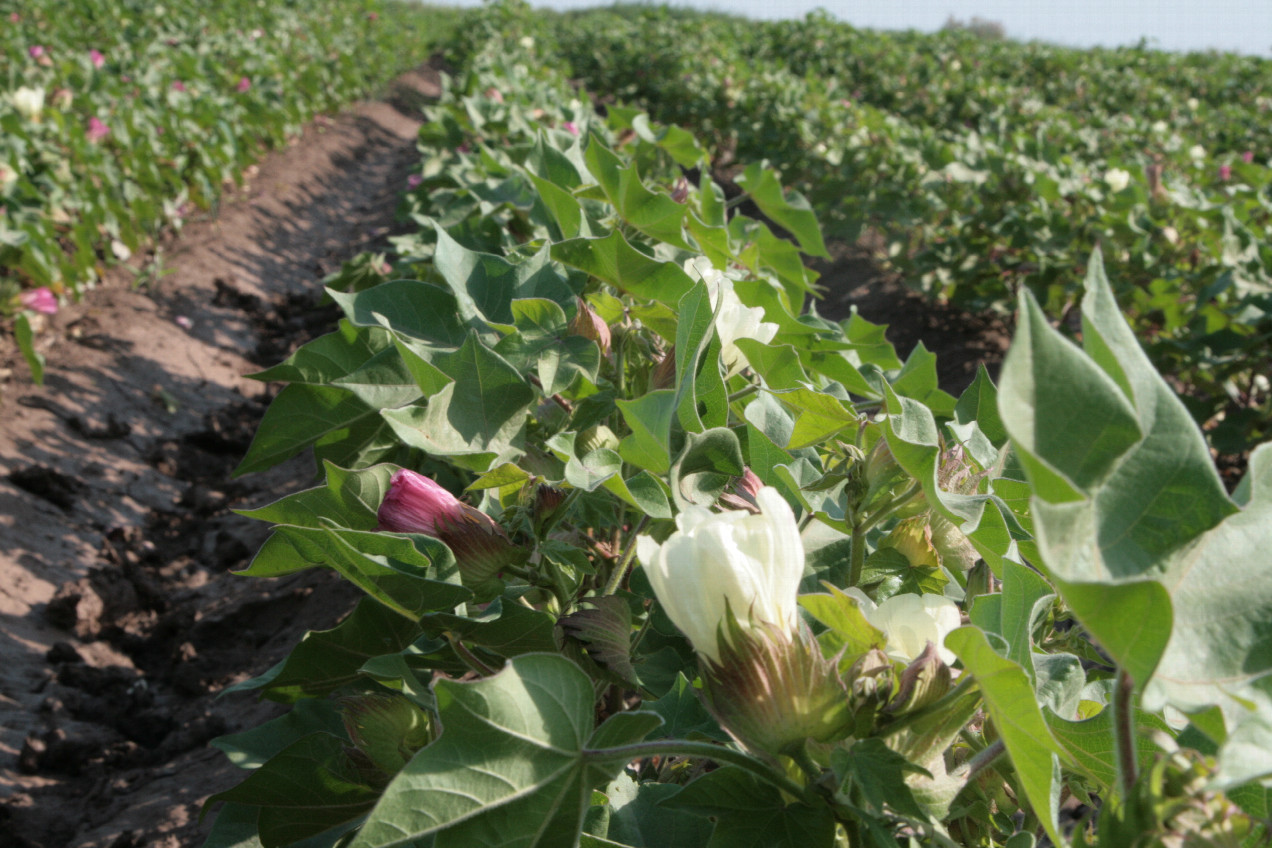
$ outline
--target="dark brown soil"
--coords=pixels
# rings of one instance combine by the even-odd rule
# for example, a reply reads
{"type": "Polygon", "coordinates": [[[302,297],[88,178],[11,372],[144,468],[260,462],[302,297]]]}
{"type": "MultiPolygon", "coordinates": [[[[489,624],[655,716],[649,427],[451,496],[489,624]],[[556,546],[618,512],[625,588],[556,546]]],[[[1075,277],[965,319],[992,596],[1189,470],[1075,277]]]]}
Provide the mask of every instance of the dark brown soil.
{"type": "MultiPolygon", "coordinates": [[[[355,593],[326,574],[304,574],[276,581],[244,580],[228,573],[246,565],[269,529],[232,512],[299,490],[313,481],[313,463],[299,458],[266,473],[230,480],[271,397],[271,388],[242,376],[275,363],[306,339],[331,330],[336,314],[317,306],[321,278],[361,250],[378,249],[395,224],[397,197],[414,162],[419,100],[439,91],[434,71],[404,76],[389,99],[313,122],[292,146],[267,156],[213,218],[194,223],[165,246],[164,265],[172,270],[138,291],[125,271],[49,320],[38,339],[50,366],[44,387],[33,386],[16,351],[0,344],[0,797],[0,848],[171,848],[200,845],[211,822],[197,822],[202,800],[242,777],[208,742],[214,736],[258,725],[277,709],[245,697],[215,698],[225,686],[261,672],[282,658],[307,630],[331,628],[351,607],[355,593]]],[[[867,319],[893,325],[889,334],[904,354],[921,338],[938,353],[944,388],[956,392],[972,378],[977,361],[998,363],[1007,337],[1002,324],[931,305],[879,269],[864,246],[840,247],[820,269],[831,294],[818,308],[827,317],[844,318],[854,303],[867,319]]]]}

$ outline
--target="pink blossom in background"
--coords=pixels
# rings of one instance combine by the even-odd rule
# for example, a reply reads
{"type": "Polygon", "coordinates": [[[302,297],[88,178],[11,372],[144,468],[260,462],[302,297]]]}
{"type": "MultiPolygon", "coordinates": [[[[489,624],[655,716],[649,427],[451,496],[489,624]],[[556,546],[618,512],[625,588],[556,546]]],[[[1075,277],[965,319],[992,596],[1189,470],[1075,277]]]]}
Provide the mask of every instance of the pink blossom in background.
{"type": "Polygon", "coordinates": [[[9,20],[13,23],[19,23],[21,20],[21,16],[16,12],[12,12],[9,16],[9,20]]]}
{"type": "Polygon", "coordinates": [[[412,174],[408,176],[407,182],[408,188],[413,189],[417,188],[422,183],[423,179],[422,175],[418,174],[412,174]]]}
{"type": "Polygon", "coordinates": [[[192,329],[193,323],[189,317],[182,315],[174,317],[174,322],[183,329],[188,330],[192,329]]]}
{"type": "Polygon", "coordinates": [[[20,301],[24,307],[45,314],[52,315],[58,311],[58,303],[55,296],[48,287],[40,287],[33,290],[22,292],[19,296],[20,301]]]}
{"type": "Polygon", "coordinates": [[[466,142],[462,142],[456,149],[457,152],[463,154],[467,154],[471,151],[469,146],[466,142]]]}
{"type": "Polygon", "coordinates": [[[34,45],[29,48],[28,52],[31,58],[38,59],[45,55],[45,48],[41,45],[34,45]]]}
{"type": "Polygon", "coordinates": [[[1242,160],[1247,164],[1253,163],[1254,155],[1253,151],[1248,150],[1242,153],[1242,160]]]}
{"type": "Polygon", "coordinates": [[[179,80],[175,80],[172,84],[172,89],[179,92],[186,92],[186,87],[183,82],[179,80]]]}
{"type": "Polygon", "coordinates": [[[105,63],[105,57],[101,52],[95,49],[91,49],[89,53],[90,60],[94,68],[100,69],[105,63]]]}
{"type": "Polygon", "coordinates": [[[1231,166],[1226,164],[1219,166],[1218,173],[1219,179],[1222,181],[1228,181],[1231,177],[1231,166]]]}
{"type": "Polygon", "coordinates": [[[573,122],[567,121],[563,123],[563,128],[572,135],[577,136],[579,135],[579,131],[576,125],[573,122]]]}
{"type": "Polygon", "coordinates": [[[241,77],[235,89],[240,93],[246,93],[252,86],[251,80],[247,76],[241,77]]]}
{"type": "Polygon", "coordinates": [[[367,19],[372,22],[377,21],[379,17],[378,13],[374,12],[370,12],[367,16],[367,19]]]}
{"type": "Polygon", "coordinates": [[[85,134],[89,140],[93,142],[98,142],[104,140],[111,132],[110,128],[94,115],[88,119],[88,128],[85,134]]]}

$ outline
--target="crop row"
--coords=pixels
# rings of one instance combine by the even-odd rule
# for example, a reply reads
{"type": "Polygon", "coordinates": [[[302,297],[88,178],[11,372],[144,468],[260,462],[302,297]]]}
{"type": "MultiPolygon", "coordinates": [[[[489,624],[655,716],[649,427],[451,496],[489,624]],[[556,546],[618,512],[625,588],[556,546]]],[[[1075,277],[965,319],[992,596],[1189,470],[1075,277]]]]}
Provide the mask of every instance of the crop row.
{"type": "Polygon", "coordinates": [[[210,4],[184,0],[76,0],[73,4],[40,0],[4,10],[0,50],[7,73],[0,87],[0,314],[17,309],[20,292],[46,288],[55,296],[73,295],[100,276],[105,266],[142,248],[163,228],[178,228],[192,212],[215,205],[225,187],[242,181],[245,168],[267,148],[284,144],[316,113],[336,109],[427,58],[431,45],[444,36],[455,15],[407,4],[334,0],[259,3],[242,0],[210,4]]]}
{"type": "Polygon", "coordinates": [[[917,287],[972,308],[1009,311],[1020,288],[1032,290],[1054,315],[1075,310],[1085,258],[1101,245],[1122,306],[1156,365],[1179,380],[1190,406],[1220,452],[1239,454],[1267,434],[1272,402],[1264,376],[1272,367],[1272,252],[1264,239],[1272,213],[1272,147],[1266,115],[1272,106],[1272,62],[1231,56],[1179,56],[1135,48],[1089,51],[981,40],[964,33],[890,35],[861,32],[817,14],[796,22],[759,22],[642,6],[566,15],[512,16],[522,31],[535,32],[543,60],[561,65],[597,96],[649,110],[653,118],[690,129],[710,144],[717,173],[729,174],[737,162],[767,160],[780,165],[783,182],[806,193],[831,236],[852,241],[868,228],[885,236],[887,262],[917,287]]]}

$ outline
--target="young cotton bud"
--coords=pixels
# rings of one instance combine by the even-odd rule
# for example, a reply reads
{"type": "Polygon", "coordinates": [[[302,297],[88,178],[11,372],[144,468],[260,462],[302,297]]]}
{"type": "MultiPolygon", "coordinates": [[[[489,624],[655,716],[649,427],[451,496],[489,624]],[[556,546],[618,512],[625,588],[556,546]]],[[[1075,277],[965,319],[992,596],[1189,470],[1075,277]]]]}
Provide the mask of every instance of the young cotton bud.
{"type": "Polygon", "coordinates": [[[460,501],[433,480],[404,468],[391,477],[390,488],[378,511],[379,531],[421,533],[439,539],[447,545],[454,555],[464,583],[480,593],[498,587],[498,573],[507,567],[525,562],[526,551],[510,542],[503,528],[488,515],[460,501]]]}
{"type": "Polygon", "coordinates": [[[903,714],[918,710],[938,700],[949,691],[951,684],[951,674],[949,666],[942,660],[935,645],[929,641],[925,648],[905,669],[898,678],[896,694],[885,708],[886,713],[903,714]]]}
{"type": "Polygon", "coordinates": [[[430,741],[430,724],[428,714],[402,695],[365,694],[340,698],[341,714],[346,731],[354,746],[354,760],[368,771],[367,766],[374,770],[370,777],[384,783],[399,771],[416,752],[430,741]]]}
{"type": "Polygon", "coordinates": [[[586,301],[581,298],[577,298],[578,311],[571,325],[571,331],[575,334],[591,340],[597,342],[603,356],[609,353],[611,346],[611,332],[609,327],[605,322],[586,301]]]}
{"type": "Polygon", "coordinates": [[[671,388],[675,386],[676,378],[676,364],[675,349],[673,345],[656,365],[650,375],[650,390],[671,388]]]}
{"type": "Polygon", "coordinates": [[[746,510],[753,513],[759,513],[760,509],[757,499],[758,493],[764,485],[762,481],[748,466],[742,476],[736,479],[731,487],[720,498],[721,504],[730,508],[746,510]]]}

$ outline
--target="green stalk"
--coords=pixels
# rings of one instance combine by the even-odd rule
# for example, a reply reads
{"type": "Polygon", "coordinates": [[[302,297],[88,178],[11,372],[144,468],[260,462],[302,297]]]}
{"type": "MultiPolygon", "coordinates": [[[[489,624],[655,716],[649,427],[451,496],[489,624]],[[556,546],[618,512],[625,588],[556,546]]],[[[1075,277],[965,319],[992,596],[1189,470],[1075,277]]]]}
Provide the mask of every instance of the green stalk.
{"type": "Polygon", "coordinates": [[[617,591],[636,551],[636,540],[649,521],[649,517],[645,514],[632,532],[627,549],[619,563],[611,574],[603,590],[601,595],[612,595],[617,591]]]}
{"type": "Polygon", "coordinates": [[[744,769],[772,784],[793,797],[809,802],[815,797],[808,787],[799,786],[782,772],[769,764],[742,752],[711,743],[674,739],[664,739],[602,749],[583,749],[582,754],[584,761],[599,762],[629,761],[657,755],[675,755],[705,758],[744,769]]]}
{"type": "Polygon", "coordinates": [[[1133,681],[1129,673],[1123,669],[1118,669],[1112,696],[1113,720],[1113,731],[1117,760],[1117,777],[1119,790],[1123,798],[1129,798],[1133,791],[1137,776],[1137,761],[1135,741],[1135,726],[1133,710],[1133,681]]]}

